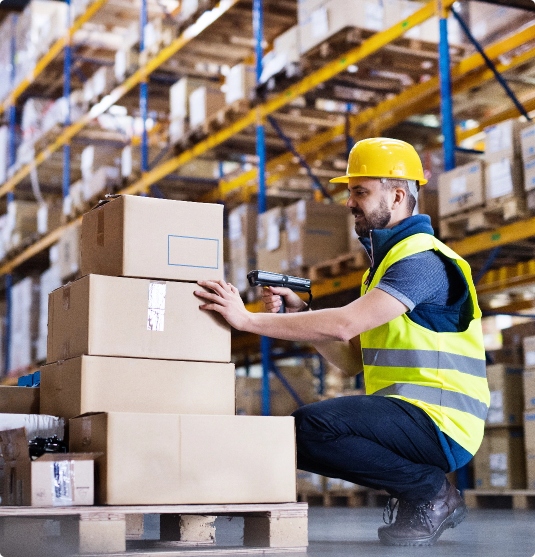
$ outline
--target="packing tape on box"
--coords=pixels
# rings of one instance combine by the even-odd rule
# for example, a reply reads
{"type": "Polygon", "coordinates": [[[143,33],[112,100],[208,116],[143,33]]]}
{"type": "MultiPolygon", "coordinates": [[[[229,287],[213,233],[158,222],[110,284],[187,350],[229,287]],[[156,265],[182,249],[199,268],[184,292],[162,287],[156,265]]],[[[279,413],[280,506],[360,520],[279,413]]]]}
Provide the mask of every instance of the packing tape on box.
{"type": "Polygon", "coordinates": [[[149,285],[148,304],[148,309],[147,330],[156,331],[164,331],[165,302],[166,292],[166,283],[161,281],[151,281],[149,285]]]}
{"type": "Polygon", "coordinates": [[[91,433],[92,425],[90,417],[83,417],[82,420],[82,446],[89,446],[91,443],[91,433]]]}
{"type": "Polygon", "coordinates": [[[97,226],[97,245],[103,247],[104,245],[104,217],[105,217],[103,208],[98,209],[97,226]]]}
{"type": "Polygon", "coordinates": [[[71,291],[70,286],[65,286],[67,287],[64,287],[62,292],[63,300],[63,309],[66,311],[70,309],[70,305],[71,291]]]}

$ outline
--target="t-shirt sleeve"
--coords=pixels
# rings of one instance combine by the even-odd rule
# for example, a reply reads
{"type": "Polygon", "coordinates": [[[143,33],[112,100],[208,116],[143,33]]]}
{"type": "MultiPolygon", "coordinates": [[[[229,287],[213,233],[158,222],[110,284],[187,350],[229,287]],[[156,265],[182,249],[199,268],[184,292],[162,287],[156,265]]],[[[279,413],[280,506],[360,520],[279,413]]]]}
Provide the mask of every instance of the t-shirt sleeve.
{"type": "Polygon", "coordinates": [[[432,251],[425,251],[402,259],[391,265],[380,280],[376,287],[391,295],[408,307],[411,312],[416,306],[422,303],[446,304],[451,301],[451,284],[448,276],[451,272],[442,258],[432,251]]]}

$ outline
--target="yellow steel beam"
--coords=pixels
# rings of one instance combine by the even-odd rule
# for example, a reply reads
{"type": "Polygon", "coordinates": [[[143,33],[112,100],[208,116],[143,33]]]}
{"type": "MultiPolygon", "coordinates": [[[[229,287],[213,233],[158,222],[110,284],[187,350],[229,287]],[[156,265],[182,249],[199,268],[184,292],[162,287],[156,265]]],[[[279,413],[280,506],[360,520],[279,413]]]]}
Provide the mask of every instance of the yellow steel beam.
{"type": "MultiPolygon", "coordinates": [[[[351,118],[351,131],[353,135],[357,128],[373,122],[382,129],[390,127],[412,115],[420,113],[440,103],[439,78],[434,77],[426,82],[412,86],[392,99],[384,101],[375,107],[370,108],[351,118]]],[[[473,54],[452,67],[453,92],[457,93],[468,89],[493,78],[492,72],[487,69],[484,59],[480,54],[473,54]]],[[[489,58],[495,60],[505,53],[509,52],[535,39],[535,24],[513,36],[489,46],[485,51],[489,58]]],[[[227,181],[222,180],[218,187],[204,196],[202,200],[212,202],[225,198],[231,193],[256,179],[257,171],[253,169],[227,181]]],[[[337,125],[308,141],[297,145],[296,149],[303,156],[317,151],[321,146],[334,141],[345,141],[345,125],[337,125]]],[[[287,174],[287,170],[277,174],[277,167],[289,165],[294,157],[291,153],[286,153],[267,162],[267,176],[266,181],[268,186],[287,174]]],[[[533,49],[512,58],[506,63],[497,64],[499,71],[505,71],[521,64],[533,57],[535,53],[533,49]]]]}
{"type": "Polygon", "coordinates": [[[87,10],[83,15],[79,17],[68,31],[65,36],[56,41],[44,56],[38,62],[26,78],[24,78],[10,94],[0,105],[0,116],[10,106],[14,105],[16,101],[21,95],[46,68],[71,40],[74,34],[100,10],[109,0],[96,0],[87,10]]]}
{"type": "Polygon", "coordinates": [[[0,198],[14,189],[16,185],[29,175],[31,171],[49,158],[55,152],[70,141],[76,134],[93,120],[104,113],[122,97],[145,79],[160,66],[236,4],[240,0],[221,0],[219,4],[210,12],[205,13],[204,17],[185,30],[172,44],[160,51],[157,55],[119,86],[106,96],[78,121],[65,129],[55,141],[36,156],[34,160],[17,171],[12,178],[5,182],[0,188],[0,198]]]}
{"type": "Polygon", "coordinates": [[[513,289],[530,285],[535,285],[535,259],[530,261],[518,263],[517,265],[509,266],[489,271],[483,278],[477,286],[477,292],[481,295],[485,295],[496,294],[508,289],[513,289]]]}
{"type": "Polygon", "coordinates": [[[473,235],[462,240],[449,242],[448,245],[460,255],[464,257],[500,246],[519,241],[535,236],[535,217],[527,220],[521,221],[506,225],[494,230],[473,235]]]}
{"type": "MultiPolygon", "coordinates": [[[[384,31],[375,34],[358,46],[308,76],[265,103],[250,111],[247,115],[230,126],[196,145],[191,149],[157,167],[147,173],[138,181],[128,188],[129,193],[138,193],[144,191],[153,184],[186,163],[210,149],[222,143],[232,136],[257,121],[262,121],[265,117],[345,70],[349,66],[355,64],[401,36],[412,28],[421,24],[434,15],[437,9],[435,1],[431,0],[419,10],[404,20],[384,31]]],[[[450,7],[456,0],[442,0],[443,6],[450,7]]]]}

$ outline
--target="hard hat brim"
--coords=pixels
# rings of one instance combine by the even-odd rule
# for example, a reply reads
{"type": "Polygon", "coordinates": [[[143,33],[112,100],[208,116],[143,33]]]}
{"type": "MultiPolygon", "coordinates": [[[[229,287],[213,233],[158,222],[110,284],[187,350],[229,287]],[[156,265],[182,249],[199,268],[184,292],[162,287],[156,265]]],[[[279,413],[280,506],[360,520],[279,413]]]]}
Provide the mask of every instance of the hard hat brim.
{"type": "MultiPolygon", "coordinates": [[[[349,183],[349,178],[354,177],[378,178],[382,177],[369,176],[361,174],[346,174],[346,175],[334,178],[328,181],[331,183],[349,183]]],[[[424,179],[417,179],[418,185],[422,186],[428,183],[428,180],[424,179]]],[[[386,177],[384,178],[401,179],[410,179],[414,180],[414,178],[409,178],[401,176],[396,176],[394,177],[386,177]]]]}

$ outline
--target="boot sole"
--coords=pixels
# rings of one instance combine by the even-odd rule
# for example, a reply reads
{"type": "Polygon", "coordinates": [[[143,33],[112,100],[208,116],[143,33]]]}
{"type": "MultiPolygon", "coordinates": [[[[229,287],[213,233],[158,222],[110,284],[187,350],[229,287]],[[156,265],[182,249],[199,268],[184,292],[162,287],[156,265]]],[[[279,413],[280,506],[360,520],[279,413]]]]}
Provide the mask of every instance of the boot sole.
{"type": "Polygon", "coordinates": [[[425,538],[407,539],[400,539],[392,537],[388,534],[388,530],[379,531],[379,539],[383,545],[394,546],[430,546],[434,545],[444,531],[449,528],[454,528],[462,522],[467,516],[468,510],[464,502],[454,510],[455,511],[445,519],[431,536],[425,538]]]}

